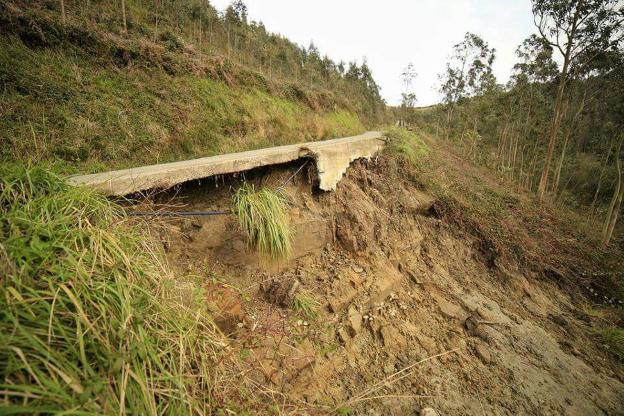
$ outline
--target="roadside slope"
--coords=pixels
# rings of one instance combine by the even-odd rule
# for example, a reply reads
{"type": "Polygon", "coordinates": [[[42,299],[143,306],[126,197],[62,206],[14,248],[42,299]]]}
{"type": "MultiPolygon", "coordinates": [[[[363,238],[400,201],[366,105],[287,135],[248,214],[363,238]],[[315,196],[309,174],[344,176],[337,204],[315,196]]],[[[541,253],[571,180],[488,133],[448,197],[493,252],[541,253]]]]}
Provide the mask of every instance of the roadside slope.
{"type": "MultiPolygon", "coordinates": [[[[290,260],[268,262],[248,247],[234,217],[138,220],[160,238],[170,262],[180,273],[204,273],[207,277],[207,305],[247,365],[246,378],[265,385],[307,413],[412,414],[426,407],[434,407],[444,414],[588,414],[621,412],[624,374],[621,361],[602,335],[604,330],[622,322],[622,306],[598,293],[619,257],[600,252],[598,239],[536,204],[530,195],[509,191],[469,164],[464,164],[442,144],[399,131],[381,156],[354,163],[333,193],[318,193],[311,165],[282,190],[290,202],[290,219],[295,234],[290,260]]],[[[232,191],[242,184],[241,177],[229,177],[186,184],[155,199],[177,209],[196,211],[228,209],[232,191]]],[[[276,188],[300,168],[297,163],[247,171],[244,182],[258,187],[276,188]]]]}
{"type": "MultiPolygon", "coordinates": [[[[0,159],[9,160],[55,162],[67,172],[91,172],[193,158],[293,143],[353,135],[380,121],[385,108],[381,98],[363,96],[370,81],[341,73],[327,74],[331,78],[309,81],[319,68],[316,62],[301,61],[294,75],[285,74],[278,78],[258,64],[259,57],[251,53],[224,55],[216,39],[223,21],[209,5],[197,13],[214,13],[215,42],[210,45],[200,44],[186,29],[199,23],[199,16],[190,10],[186,24],[176,23],[176,11],[167,7],[152,10],[151,2],[133,1],[132,16],[136,19],[126,32],[119,31],[115,6],[110,4],[84,5],[69,12],[66,22],[62,23],[58,2],[1,1],[0,6],[0,77],[3,115],[0,119],[0,159]],[[374,114],[365,109],[370,102],[377,106],[374,114]]],[[[251,43],[274,35],[256,33],[252,24],[238,22],[237,35],[251,43]]],[[[300,51],[296,45],[284,40],[261,59],[279,60],[274,54],[300,51]]]]}

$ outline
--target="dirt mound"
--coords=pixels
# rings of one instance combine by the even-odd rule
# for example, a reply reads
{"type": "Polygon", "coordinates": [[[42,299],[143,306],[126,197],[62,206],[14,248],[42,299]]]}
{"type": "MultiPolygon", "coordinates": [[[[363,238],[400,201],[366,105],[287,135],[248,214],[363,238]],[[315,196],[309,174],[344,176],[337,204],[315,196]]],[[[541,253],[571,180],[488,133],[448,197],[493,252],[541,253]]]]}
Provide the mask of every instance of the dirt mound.
{"type": "MultiPolygon", "coordinates": [[[[233,215],[190,220],[164,219],[151,226],[159,233],[171,262],[180,269],[206,276],[206,292],[225,293],[227,300],[215,303],[215,295],[209,295],[210,308],[223,307],[222,330],[231,334],[232,346],[248,364],[240,379],[284,398],[295,413],[329,413],[350,410],[359,414],[414,414],[430,406],[443,414],[613,414],[624,411],[624,385],[607,355],[593,339],[592,321],[571,296],[533,270],[524,270],[508,258],[502,261],[500,248],[453,209],[430,194],[386,157],[367,162],[355,162],[334,193],[317,192],[313,172],[303,172],[283,190],[291,202],[291,220],[295,231],[293,256],[287,261],[268,263],[246,245],[233,215]]],[[[229,208],[231,190],[242,178],[229,177],[181,186],[174,198],[189,210],[220,210],[229,208]]],[[[245,174],[245,180],[259,186],[276,187],[298,167],[289,164],[280,168],[256,170],[245,174]]]]}

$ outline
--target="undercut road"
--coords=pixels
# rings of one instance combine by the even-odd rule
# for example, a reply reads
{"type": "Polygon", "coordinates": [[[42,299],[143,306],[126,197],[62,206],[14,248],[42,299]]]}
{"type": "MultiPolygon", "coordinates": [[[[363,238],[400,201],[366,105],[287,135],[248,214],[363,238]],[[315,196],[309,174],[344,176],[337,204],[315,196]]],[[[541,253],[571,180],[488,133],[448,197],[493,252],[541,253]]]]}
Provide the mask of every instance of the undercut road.
{"type": "Polygon", "coordinates": [[[91,187],[107,195],[116,196],[125,195],[150,189],[165,189],[186,181],[224,174],[246,171],[257,167],[275,165],[289,162],[302,158],[311,158],[315,161],[319,177],[319,188],[326,191],[333,191],[351,162],[361,158],[370,158],[382,148],[385,142],[385,138],[382,132],[372,131],[356,136],[329,140],[281,146],[162,164],[153,165],[86,175],[73,176],[68,179],[71,184],[91,187]]]}

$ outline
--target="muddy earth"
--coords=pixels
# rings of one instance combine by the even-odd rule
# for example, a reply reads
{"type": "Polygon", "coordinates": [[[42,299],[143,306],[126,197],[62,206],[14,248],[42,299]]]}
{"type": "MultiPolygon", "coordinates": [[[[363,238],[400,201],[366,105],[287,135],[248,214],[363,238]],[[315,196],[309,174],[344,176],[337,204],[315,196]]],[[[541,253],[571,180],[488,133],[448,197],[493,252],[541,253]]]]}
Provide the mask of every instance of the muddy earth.
{"type": "MultiPolygon", "coordinates": [[[[247,363],[239,377],[290,404],[295,414],[347,413],[371,415],[452,415],[487,414],[574,415],[623,414],[624,410],[624,389],[621,370],[593,335],[593,322],[575,297],[536,271],[524,270],[510,262],[502,262],[490,244],[449,219],[442,202],[400,173],[392,161],[384,157],[354,162],[334,193],[318,191],[311,162],[283,189],[290,202],[290,217],[295,231],[292,256],[286,261],[268,263],[246,245],[234,215],[186,218],[162,218],[150,224],[162,241],[170,262],[177,271],[202,276],[207,305],[221,330],[229,336],[232,350],[247,363]]],[[[244,177],[240,175],[189,183],[158,197],[156,202],[173,204],[175,209],[198,211],[230,209],[231,193],[244,177]]],[[[275,189],[300,166],[302,162],[245,173],[245,181],[275,189]]]]}

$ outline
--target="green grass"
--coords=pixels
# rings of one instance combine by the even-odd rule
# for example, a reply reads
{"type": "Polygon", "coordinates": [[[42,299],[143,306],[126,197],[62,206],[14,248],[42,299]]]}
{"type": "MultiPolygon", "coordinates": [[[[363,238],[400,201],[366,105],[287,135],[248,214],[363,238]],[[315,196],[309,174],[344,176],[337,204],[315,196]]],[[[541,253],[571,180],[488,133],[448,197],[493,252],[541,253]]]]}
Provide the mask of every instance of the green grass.
{"type": "Polygon", "coordinates": [[[385,134],[388,139],[388,143],[384,149],[387,154],[405,159],[407,161],[416,167],[419,163],[420,159],[421,159],[429,154],[430,150],[426,143],[415,134],[415,133],[403,128],[393,127],[385,131],[385,134]]]}
{"type": "Polygon", "coordinates": [[[0,160],[41,161],[56,162],[66,173],[91,172],[199,157],[291,143],[351,135],[363,132],[365,128],[355,114],[345,110],[313,109],[302,102],[271,94],[254,87],[229,85],[224,82],[193,74],[170,74],[160,68],[119,68],[102,62],[90,55],[78,51],[53,48],[31,49],[16,36],[0,35],[0,113],[0,160]]]}
{"type": "Polygon", "coordinates": [[[310,319],[315,319],[318,315],[318,309],[321,304],[309,295],[304,293],[300,293],[295,296],[292,303],[293,310],[297,313],[302,315],[310,319]]]}
{"type": "MultiPolygon", "coordinates": [[[[222,344],[211,319],[195,300],[190,307],[182,307],[176,284],[147,237],[135,226],[128,223],[120,209],[104,198],[84,189],[70,187],[56,175],[42,168],[27,168],[16,165],[0,165],[0,268],[2,284],[0,288],[0,378],[3,413],[36,414],[121,414],[121,409],[128,414],[204,414],[221,404],[213,398],[225,387],[212,381],[219,368],[215,361],[222,344]]],[[[184,303],[201,296],[201,291],[195,287],[184,303]]]]}
{"type": "Polygon", "coordinates": [[[274,260],[288,257],[291,247],[292,232],[289,223],[286,200],[280,193],[266,189],[257,190],[252,186],[245,184],[236,191],[233,197],[234,209],[238,216],[240,226],[250,246],[256,247],[261,255],[274,260]]]}
{"type": "Polygon", "coordinates": [[[615,327],[611,328],[603,329],[602,334],[603,340],[606,345],[608,345],[610,350],[622,359],[624,359],[624,329],[615,327]]]}

